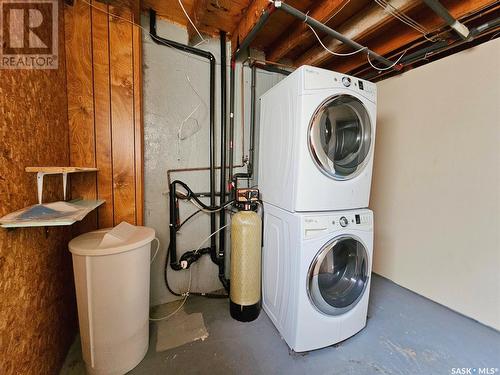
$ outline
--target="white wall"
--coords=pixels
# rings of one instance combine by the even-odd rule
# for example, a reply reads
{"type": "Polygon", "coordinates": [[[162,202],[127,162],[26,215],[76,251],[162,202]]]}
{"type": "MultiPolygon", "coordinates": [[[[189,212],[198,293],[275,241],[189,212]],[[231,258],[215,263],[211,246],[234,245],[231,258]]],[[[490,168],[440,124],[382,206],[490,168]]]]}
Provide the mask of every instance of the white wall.
{"type": "MultiPolygon", "coordinates": [[[[144,107],[145,159],[145,224],[155,229],[161,242],[161,249],[152,267],[151,282],[151,304],[156,305],[172,300],[173,296],[166,290],[163,276],[166,252],[169,240],[168,190],[166,173],[167,169],[204,166],[209,166],[209,144],[208,140],[209,128],[209,65],[207,60],[180,52],[154,43],[149,36],[144,33],[143,38],[144,107]],[[186,140],[178,141],[177,135],[180,124],[199,104],[198,109],[184,126],[187,130],[198,122],[200,130],[186,140]],[[189,83],[187,76],[199,96],[194,92],[189,83]]],[[[249,68],[244,69],[245,99],[245,143],[243,151],[241,146],[242,132],[241,127],[240,66],[237,66],[236,87],[237,87],[235,133],[235,164],[240,164],[243,157],[248,156],[250,92],[249,82],[251,78],[249,68]]],[[[209,214],[200,214],[182,228],[178,235],[178,257],[185,251],[196,249],[202,240],[209,235],[209,214]]],[[[192,291],[213,291],[222,287],[217,276],[218,270],[207,255],[192,266],[192,291]]],[[[216,69],[216,113],[217,143],[219,140],[220,112],[220,44],[218,39],[210,39],[208,44],[199,46],[213,53],[218,63],[216,69]]],[[[209,173],[203,172],[173,174],[172,178],[184,180],[194,191],[209,191],[209,173]]],[[[158,19],[157,29],[160,36],[187,44],[187,34],[185,28],[158,19]]],[[[172,288],[177,291],[186,291],[189,279],[189,271],[174,271],[169,268],[169,279],[172,288]]],[[[279,75],[260,72],[257,78],[258,96],[280,79],[279,75]]],[[[186,217],[196,209],[189,204],[182,201],[180,209],[181,219],[186,217]]],[[[144,16],[142,22],[145,27],[149,27],[149,19],[144,16]]],[[[217,165],[219,165],[219,148],[217,154],[217,165]]],[[[230,55],[228,43],[228,60],[230,55]]],[[[220,184],[217,180],[217,191],[220,184]]],[[[239,171],[247,171],[245,167],[239,171]]]]}
{"type": "Polygon", "coordinates": [[[379,83],[377,135],[371,205],[375,213],[375,236],[374,271],[407,288],[487,325],[500,329],[500,76],[500,38],[424,66],[379,83]]]}

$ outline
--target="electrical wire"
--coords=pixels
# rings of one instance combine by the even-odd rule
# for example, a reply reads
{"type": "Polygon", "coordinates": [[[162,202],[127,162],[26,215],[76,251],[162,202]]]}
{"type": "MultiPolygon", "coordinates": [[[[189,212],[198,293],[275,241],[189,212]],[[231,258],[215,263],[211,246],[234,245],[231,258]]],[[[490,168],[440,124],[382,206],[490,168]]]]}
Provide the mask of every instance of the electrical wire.
{"type": "Polygon", "coordinates": [[[384,0],[375,0],[375,3],[400,21],[422,34],[425,39],[433,43],[439,41],[439,39],[428,37],[429,32],[424,26],[420,24],[410,17],[403,12],[398,9],[391,4],[384,0]]]}
{"type": "Polygon", "coordinates": [[[156,240],[157,242],[157,246],[153,256],[150,261],[150,263],[151,265],[154,261],[158,253],[160,246],[160,242],[158,238],[156,236],[153,240],[153,241],[156,240]]]}
{"type": "Polygon", "coordinates": [[[372,63],[370,59],[369,52],[367,54],[367,60],[371,67],[379,71],[384,71],[392,69],[393,67],[397,65],[402,58],[406,53],[408,50],[408,49],[404,51],[403,52],[395,62],[391,65],[387,67],[383,68],[377,67],[372,63]]]}
{"type": "Polygon", "coordinates": [[[351,0],[347,0],[337,11],[324,22],[322,23],[326,24],[332,19],[339,13],[349,4],[351,0]]]}
{"type": "MultiPolygon", "coordinates": [[[[150,321],[160,321],[168,319],[177,313],[183,307],[186,302],[188,297],[189,297],[191,288],[192,280],[192,268],[190,268],[189,271],[189,279],[187,291],[181,294],[184,297],[181,303],[176,310],[166,316],[154,318],[149,318],[150,321]]],[[[207,241],[213,236],[222,230],[228,227],[231,224],[227,224],[223,226],[222,226],[212,233],[201,242],[198,247],[194,252],[196,254],[207,241]]]]}
{"type": "Polygon", "coordinates": [[[195,45],[195,48],[196,47],[204,43],[206,43],[209,41],[204,38],[203,37],[200,32],[191,19],[188,14],[184,7],[184,6],[181,0],[178,0],[178,2],[182,10],[186,17],[197,33],[201,40],[198,44],[195,45]]]}
{"type": "Polygon", "coordinates": [[[351,56],[368,49],[368,47],[363,47],[355,51],[347,53],[338,53],[331,50],[327,47],[325,46],[316,32],[313,27],[311,27],[308,23],[307,25],[311,30],[322,47],[329,53],[335,56],[343,57],[347,56],[351,56]]]}

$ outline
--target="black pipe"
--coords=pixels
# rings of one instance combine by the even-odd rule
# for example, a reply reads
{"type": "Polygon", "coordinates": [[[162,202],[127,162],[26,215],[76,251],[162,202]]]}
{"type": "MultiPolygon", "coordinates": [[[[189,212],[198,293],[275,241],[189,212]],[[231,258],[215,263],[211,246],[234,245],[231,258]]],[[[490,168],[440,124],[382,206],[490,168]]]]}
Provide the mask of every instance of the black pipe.
{"type": "MultiPolygon", "coordinates": [[[[368,54],[376,59],[386,66],[393,66],[394,63],[366,47],[354,41],[342,34],[336,31],[295,8],[291,6],[286,3],[280,1],[276,7],[291,15],[295,17],[314,28],[319,30],[327,34],[335,39],[340,41],[347,45],[348,45],[357,50],[365,49],[368,54]]],[[[394,66],[394,70],[399,70],[403,67],[399,64],[394,66]]]]}
{"type": "Polygon", "coordinates": [[[270,3],[268,7],[263,12],[256,24],[245,38],[232,54],[230,70],[230,112],[229,135],[229,176],[228,180],[231,184],[231,197],[234,197],[234,183],[233,185],[234,178],[233,174],[234,164],[233,157],[234,159],[234,138],[235,94],[235,71],[236,61],[240,54],[249,47],[251,43],[267,22],[272,13],[276,10],[274,3],[270,3]]]}
{"type": "MultiPolygon", "coordinates": [[[[224,31],[220,31],[220,42],[221,68],[220,72],[221,76],[221,135],[221,155],[220,192],[220,205],[222,206],[226,199],[226,145],[227,141],[226,137],[227,95],[226,96],[227,87],[226,80],[227,74],[226,41],[226,34],[224,31]]],[[[228,282],[225,276],[225,232],[223,229],[219,234],[219,278],[227,291],[229,288],[228,282]]],[[[219,228],[226,226],[226,214],[225,210],[221,210],[219,216],[219,228]]]]}
{"type": "MultiPolygon", "coordinates": [[[[457,37],[447,41],[440,41],[418,50],[403,57],[400,62],[406,65],[410,65],[420,60],[429,54],[433,54],[442,52],[450,48],[453,48],[466,43],[472,42],[476,38],[500,25],[500,17],[499,17],[476,27],[470,30],[469,37],[467,40],[463,40],[457,37]]],[[[373,73],[366,76],[365,79],[370,80],[378,76],[378,73],[373,73]]]]}
{"type": "MultiPolygon", "coordinates": [[[[210,206],[215,207],[216,203],[215,186],[215,94],[215,58],[212,53],[171,40],[157,36],[156,19],[156,12],[150,8],[150,36],[155,43],[183,51],[207,59],[210,65],[210,96],[209,103],[210,111],[209,119],[210,125],[209,136],[210,140],[209,144],[210,180],[210,206]]],[[[172,230],[175,229],[176,221],[171,217],[170,221],[171,241],[171,259],[173,262],[176,257],[176,249],[175,230],[172,237],[172,230]]],[[[217,257],[216,244],[216,239],[213,235],[210,240],[211,258],[214,263],[218,264],[220,263],[217,257]]],[[[216,213],[210,213],[210,225],[211,233],[216,232],[216,213]]],[[[175,186],[172,190],[173,183],[170,187],[171,195],[174,197],[170,199],[170,203],[176,203],[175,192],[175,186]]],[[[170,210],[172,215],[172,206],[170,210]]]]}
{"type": "Polygon", "coordinates": [[[255,111],[256,89],[256,67],[254,64],[251,68],[251,92],[250,115],[250,133],[249,156],[249,162],[247,167],[247,171],[252,178],[254,169],[255,143],[255,111]]]}
{"type": "Polygon", "coordinates": [[[293,72],[283,69],[270,65],[255,62],[249,65],[252,67],[253,65],[259,69],[270,72],[281,74],[287,76],[291,74],[293,72]]]}

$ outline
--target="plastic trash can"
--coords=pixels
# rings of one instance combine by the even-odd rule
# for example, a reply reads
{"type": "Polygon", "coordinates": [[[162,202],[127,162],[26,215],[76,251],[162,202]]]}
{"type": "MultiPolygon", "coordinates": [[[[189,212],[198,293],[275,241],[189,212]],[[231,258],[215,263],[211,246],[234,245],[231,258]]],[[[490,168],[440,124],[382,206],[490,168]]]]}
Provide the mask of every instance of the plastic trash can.
{"type": "Polygon", "coordinates": [[[69,248],[72,254],[83,357],[89,375],[107,375],[124,374],[136,366],[144,357],[148,349],[149,333],[149,300],[151,243],[155,236],[155,232],[152,228],[134,226],[124,222],[114,228],[99,230],[83,234],[70,241],[69,248]]]}

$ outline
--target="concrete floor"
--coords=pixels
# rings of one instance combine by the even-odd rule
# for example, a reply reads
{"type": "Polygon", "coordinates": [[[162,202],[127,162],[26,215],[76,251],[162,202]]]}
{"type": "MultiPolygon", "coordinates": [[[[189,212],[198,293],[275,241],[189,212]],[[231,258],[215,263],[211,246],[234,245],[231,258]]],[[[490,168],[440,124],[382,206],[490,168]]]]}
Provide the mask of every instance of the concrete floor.
{"type": "MultiPolygon", "coordinates": [[[[155,352],[156,336],[156,326],[152,325],[149,351],[144,359],[130,374],[316,374],[454,374],[457,368],[471,368],[471,374],[496,374],[500,365],[500,333],[407,290],[375,274],[372,280],[368,323],[365,329],[350,339],[331,347],[303,354],[291,353],[266,314],[262,312],[256,321],[249,323],[239,323],[230,318],[226,300],[211,300],[193,297],[189,299],[185,307],[186,313],[201,312],[210,336],[205,340],[193,342],[161,353],[155,352]],[[485,367],[490,372],[480,372],[485,367]]],[[[76,339],[60,375],[77,375],[85,373],[80,353],[79,338],[76,339]]]]}

